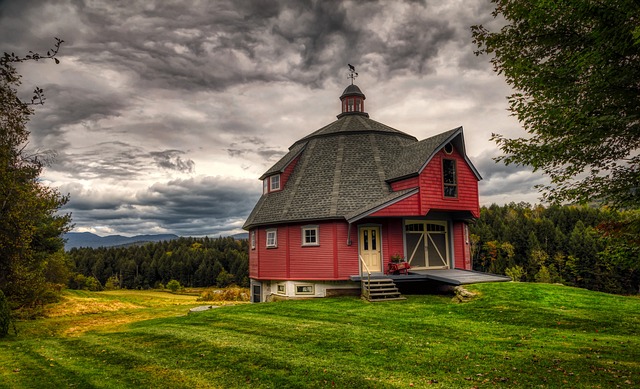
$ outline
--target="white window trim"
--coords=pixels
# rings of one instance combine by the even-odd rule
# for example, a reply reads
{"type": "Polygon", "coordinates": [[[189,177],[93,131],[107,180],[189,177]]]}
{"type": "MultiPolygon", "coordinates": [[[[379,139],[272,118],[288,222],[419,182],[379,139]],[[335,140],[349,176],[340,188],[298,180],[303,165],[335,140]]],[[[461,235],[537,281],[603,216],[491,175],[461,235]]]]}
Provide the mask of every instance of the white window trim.
{"type": "Polygon", "coordinates": [[[311,246],[318,246],[320,245],[319,240],[319,226],[315,225],[312,225],[308,226],[303,226],[301,229],[301,234],[302,246],[308,247],[311,246]],[[306,231],[309,230],[315,230],[315,235],[316,241],[312,243],[306,242],[306,231]]]}
{"type": "Polygon", "coordinates": [[[269,248],[277,248],[277,229],[270,229],[266,230],[266,247],[269,248]],[[269,235],[272,233],[273,233],[273,243],[270,243],[269,235]]]}
{"type": "Polygon", "coordinates": [[[296,296],[297,295],[314,295],[315,293],[315,291],[314,284],[295,284],[294,288],[296,296]],[[298,289],[300,287],[310,287],[311,291],[307,292],[299,292],[298,289]]]}
{"type": "Polygon", "coordinates": [[[255,250],[256,246],[256,231],[254,230],[252,231],[251,232],[250,237],[251,243],[250,241],[251,249],[254,250],[255,250]]]}
{"type": "Polygon", "coordinates": [[[287,293],[287,287],[286,283],[277,283],[276,286],[276,294],[282,295],[286,295],[287,293]],[[280,287],[283,287],[284,290],[282,291],[280,291],[280,287]]]}
{"type": "Polygon", "coordinates": [[[263,194],[267,194],[269,191],[269,179],[268,177],[263,180],[263,194]]]}
{"type": "Polygon", "coordinates": [[[270,177],[270,187],[269,185],[270,191],[277,191],[281,189],[280,174],[277,174],[270,177]],[[273,179],[277,177],[277,181],[273,179]],[[276,183],[277,185],[277,186],[275,185],[276,183]]]}

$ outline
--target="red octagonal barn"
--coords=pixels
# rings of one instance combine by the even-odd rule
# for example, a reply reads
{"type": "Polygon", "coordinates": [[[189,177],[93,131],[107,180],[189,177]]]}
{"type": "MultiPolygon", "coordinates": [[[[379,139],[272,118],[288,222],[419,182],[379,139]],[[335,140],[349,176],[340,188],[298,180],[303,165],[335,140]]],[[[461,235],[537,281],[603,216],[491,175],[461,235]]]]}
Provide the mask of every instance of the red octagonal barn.
{"type": "Polygon", "coordinates": [[[379,276],[399,268],[391,261],[399,261],[413,272],[438,269],[471,269],[468,222],[479,216],[478,181],[482,178],[466,155],[462,126],[419,141],[413,136],[370,119],[365,110],[365,96],[356,85],[349,85],[340,97],[342,111],[335,121],[295,142],[284,157],[262,175],[263,194],[244,225],[250,236],[250,270],[252,301],[259,302],[274,298],[321,297],[360,291],[360,278],[379,276]]]}

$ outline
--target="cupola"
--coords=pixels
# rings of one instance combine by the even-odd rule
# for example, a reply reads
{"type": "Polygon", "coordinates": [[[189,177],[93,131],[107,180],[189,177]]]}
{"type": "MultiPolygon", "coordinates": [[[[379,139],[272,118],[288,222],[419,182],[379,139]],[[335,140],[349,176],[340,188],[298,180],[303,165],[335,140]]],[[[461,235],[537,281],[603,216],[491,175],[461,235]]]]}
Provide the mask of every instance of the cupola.
{"type": "Polygon", "coordinates": [[[364,110],[364,104],[365,96],[357,85],[353,84],[354,79],[359,75],[355,71],[355,67],[348,63],[349,69],[349,73],[348,78],[351,78],[351,83],[344,91],[340,97],[341,103],[341,113],[337,117],[338,119],[347,115],[361,115],[368,118],[369,116],[364,110]]]}
{"type": "Polygon", "coordinates": [[[358,86],[352,84],[347,87],[344,91],[340,97],[342,112],[336,117],[340,118],[346,115],[351,115],[353,114],[362,115],[366,117],[370,117],[364,110],[364,101],[366,98],[358,86]]]}

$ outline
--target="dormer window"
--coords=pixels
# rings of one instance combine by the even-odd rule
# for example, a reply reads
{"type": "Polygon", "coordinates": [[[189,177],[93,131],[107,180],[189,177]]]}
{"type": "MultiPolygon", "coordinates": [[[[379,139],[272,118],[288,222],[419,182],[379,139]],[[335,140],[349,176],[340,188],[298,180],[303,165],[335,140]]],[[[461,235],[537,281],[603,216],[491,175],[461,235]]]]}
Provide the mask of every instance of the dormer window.
{"type": "Polygon", "coordinates": [[[270,191],[276,191],[280,190],[280,175],[278,174],[270,177],[270,191]]]}
{"type": "Polygon", "coordinates": [[[269,178],[265,178],[263,181],[263,194],[267,194],[269,190],[269,178]]]}

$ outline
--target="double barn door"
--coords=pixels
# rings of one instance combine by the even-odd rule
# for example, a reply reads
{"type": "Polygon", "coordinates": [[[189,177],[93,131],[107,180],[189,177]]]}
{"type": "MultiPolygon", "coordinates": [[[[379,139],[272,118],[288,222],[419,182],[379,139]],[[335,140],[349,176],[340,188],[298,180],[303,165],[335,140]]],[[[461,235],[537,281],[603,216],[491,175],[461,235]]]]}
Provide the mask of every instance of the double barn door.
{"type": "Polygon", "coordinates": [[[418,268],[437,269],[449,267],[449,254],[447,226],[446,222],[432,221],[407,221],[405,224],[405,237],[407,252],[407,260],[410,264],[412,268],[418,268]]]}

